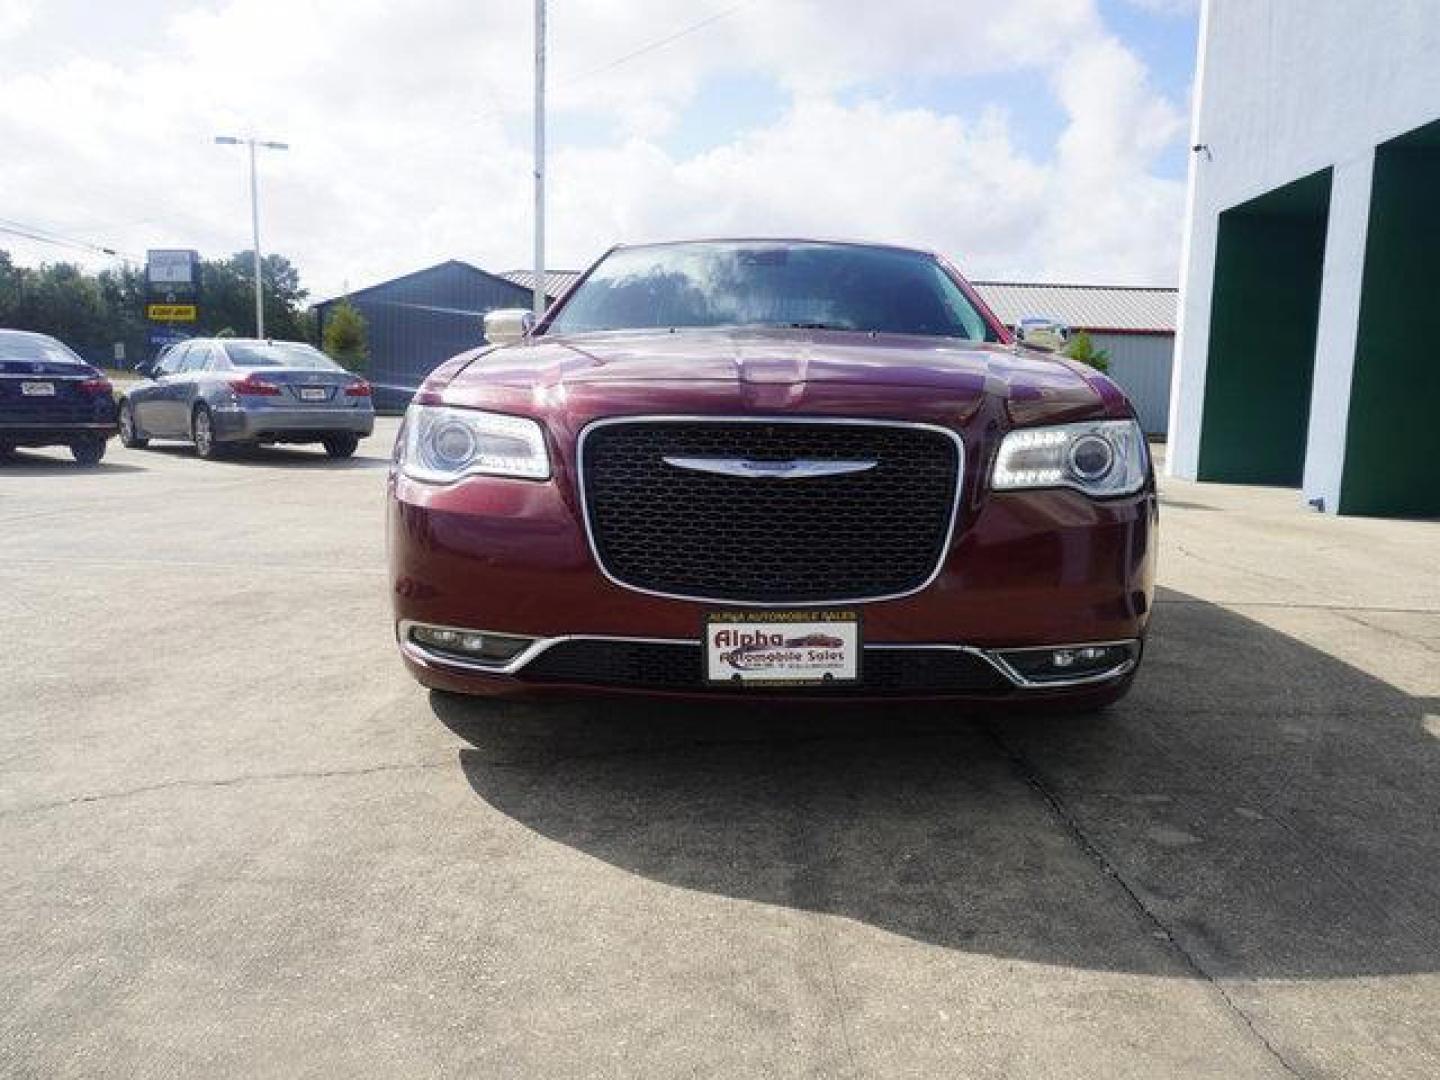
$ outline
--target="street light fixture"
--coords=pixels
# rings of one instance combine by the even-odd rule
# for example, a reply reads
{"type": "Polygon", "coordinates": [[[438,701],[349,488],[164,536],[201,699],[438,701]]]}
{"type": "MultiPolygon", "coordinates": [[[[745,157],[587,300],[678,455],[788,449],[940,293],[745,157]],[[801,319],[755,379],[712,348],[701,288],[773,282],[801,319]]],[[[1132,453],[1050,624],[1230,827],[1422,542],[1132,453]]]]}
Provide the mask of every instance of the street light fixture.
{"type": "Polygon", "coordinates": [[[256,158],[256,147],[274,150],[289,150],[288,143],[224,136],[216,136],[214,142],[223,145],[247,145],[249,150],[250,184],[252,219],[254,280],[256,315],[256,335],[260,340],[265,338],[263,303],[262,262],[260,243],[258,204],[258,184],[256,158]]]}

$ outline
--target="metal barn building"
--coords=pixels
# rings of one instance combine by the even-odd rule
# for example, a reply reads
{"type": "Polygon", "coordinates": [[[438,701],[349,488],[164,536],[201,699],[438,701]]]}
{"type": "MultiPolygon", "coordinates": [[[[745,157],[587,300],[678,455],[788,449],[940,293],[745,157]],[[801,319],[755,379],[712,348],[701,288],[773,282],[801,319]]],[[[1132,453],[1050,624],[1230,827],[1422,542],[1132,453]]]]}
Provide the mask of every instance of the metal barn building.
{"type": "Polygon", "coordinates": [[[450,357],[482,343],[482,313],[499,308],[530,307],[531,293],[510,281],[463,262],[451,260],[316,305],[317,329],[321,336],[333,306],[347,298],[365,319],[370,355],[368,376],[376,388],[376,405],[383,409],[403,408],[427,373],[450,357]]]}
{"type": "Polygon", "coordinates": [[[1167,433],[1178,296],[1175,288],[974,281],[974,287],[999,318],[1011,328],[1025,315],[1053,318],[1076,330],[1084,330],[1097,348],[1109,352],[1109,374],[1130,396],[1146,434],[1163,437],[1167,433]]]}
{"type": "MultiPolygon", "coordinates": [[[[531,306],[534,273],[517,269],[494,275],[464,262],[453,260],[351,293],[348,298],[365,318],[370,349],[370,376],[377,388],[377,404],[387,408],[402,407],[428,372],[447,358],[481,343],[483,313],[498,308],[531,306]]],[[[1088,332],[1097,347],[1110,353],[1110,374],[1131,395],[1147,434],[1165,435],[1168,415],[1176,307],[1175,289],[1026,283],[987,281],[973,284],[1000,319],[1010,326],[1027,314],[1051,317],[1088,332]]],[[[559,297],[581,276],[577,271],[548,271],[547,295],[559,297]]],[[[316,305],[320,330],[340,297],[316,305]]]]}

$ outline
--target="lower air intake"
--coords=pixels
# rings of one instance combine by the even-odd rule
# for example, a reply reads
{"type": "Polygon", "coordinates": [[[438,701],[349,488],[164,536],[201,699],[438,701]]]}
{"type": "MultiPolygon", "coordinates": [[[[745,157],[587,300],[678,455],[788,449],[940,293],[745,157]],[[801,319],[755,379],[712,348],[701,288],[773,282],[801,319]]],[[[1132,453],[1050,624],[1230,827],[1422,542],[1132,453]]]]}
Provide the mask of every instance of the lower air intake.
{"type": "MultiPolygon", "coordinates": [[[[579,640],[562,642],[546,650],[517,674],[524,682],[736,695],[754,694],[757,688],[708,683],[704,677],[702,649],[699,644],[634,642],[618,640],[579,640]]],[[[888,649],[869,647],[864,650],[860,684],[783,688],[786,694],[811,694],[821,697],[848,693],[884,696],[888,694],[907,696],[931,694],[1000,693],[1013,689],[1012,684],[983,658],[967,652],[924,648],[888,649]]]]}

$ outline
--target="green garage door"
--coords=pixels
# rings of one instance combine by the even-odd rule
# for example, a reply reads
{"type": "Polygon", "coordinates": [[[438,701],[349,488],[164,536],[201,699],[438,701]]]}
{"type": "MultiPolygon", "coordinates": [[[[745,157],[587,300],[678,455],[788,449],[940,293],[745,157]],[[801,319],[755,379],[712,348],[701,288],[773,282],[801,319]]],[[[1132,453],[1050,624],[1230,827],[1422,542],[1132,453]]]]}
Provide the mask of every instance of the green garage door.
{"type": "Polygon", "coordinates": [[[1440,515],[1440,123],[1436,122],[1377,148],[1368,229],[1363,286],[1340,503],[1341,513],[1380,515],[1440,515]]]}
{"type": "Polygon", "coordinates": [[[1325,169],[1220,214],[1198,470],[1200,480],[1300,486],[1303,472],[1332,171],[1325,169]]]}

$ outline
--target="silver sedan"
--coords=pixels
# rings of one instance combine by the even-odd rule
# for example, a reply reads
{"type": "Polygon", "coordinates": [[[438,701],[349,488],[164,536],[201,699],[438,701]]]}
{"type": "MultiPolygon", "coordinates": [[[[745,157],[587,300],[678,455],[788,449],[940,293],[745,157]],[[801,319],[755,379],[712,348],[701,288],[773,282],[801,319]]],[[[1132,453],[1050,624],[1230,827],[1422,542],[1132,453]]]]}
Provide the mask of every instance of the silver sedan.
{"type": "Polygon", "coordinates": [[[118,408],[121,442],[128,447],[145,447],[151,439],[179,439],[193,442],[200,458],[216,457],[228,447],[271,443],[321,443],[332,457],[348,457],[356,451],[359,439],[372,433],[374,420],[371,386],[364,379],[338,366],[321,352],[305,343],[248,339],[191,339],[167,350],[154,365],[138,369],[145,381],[126,390],[118,408]]]}

